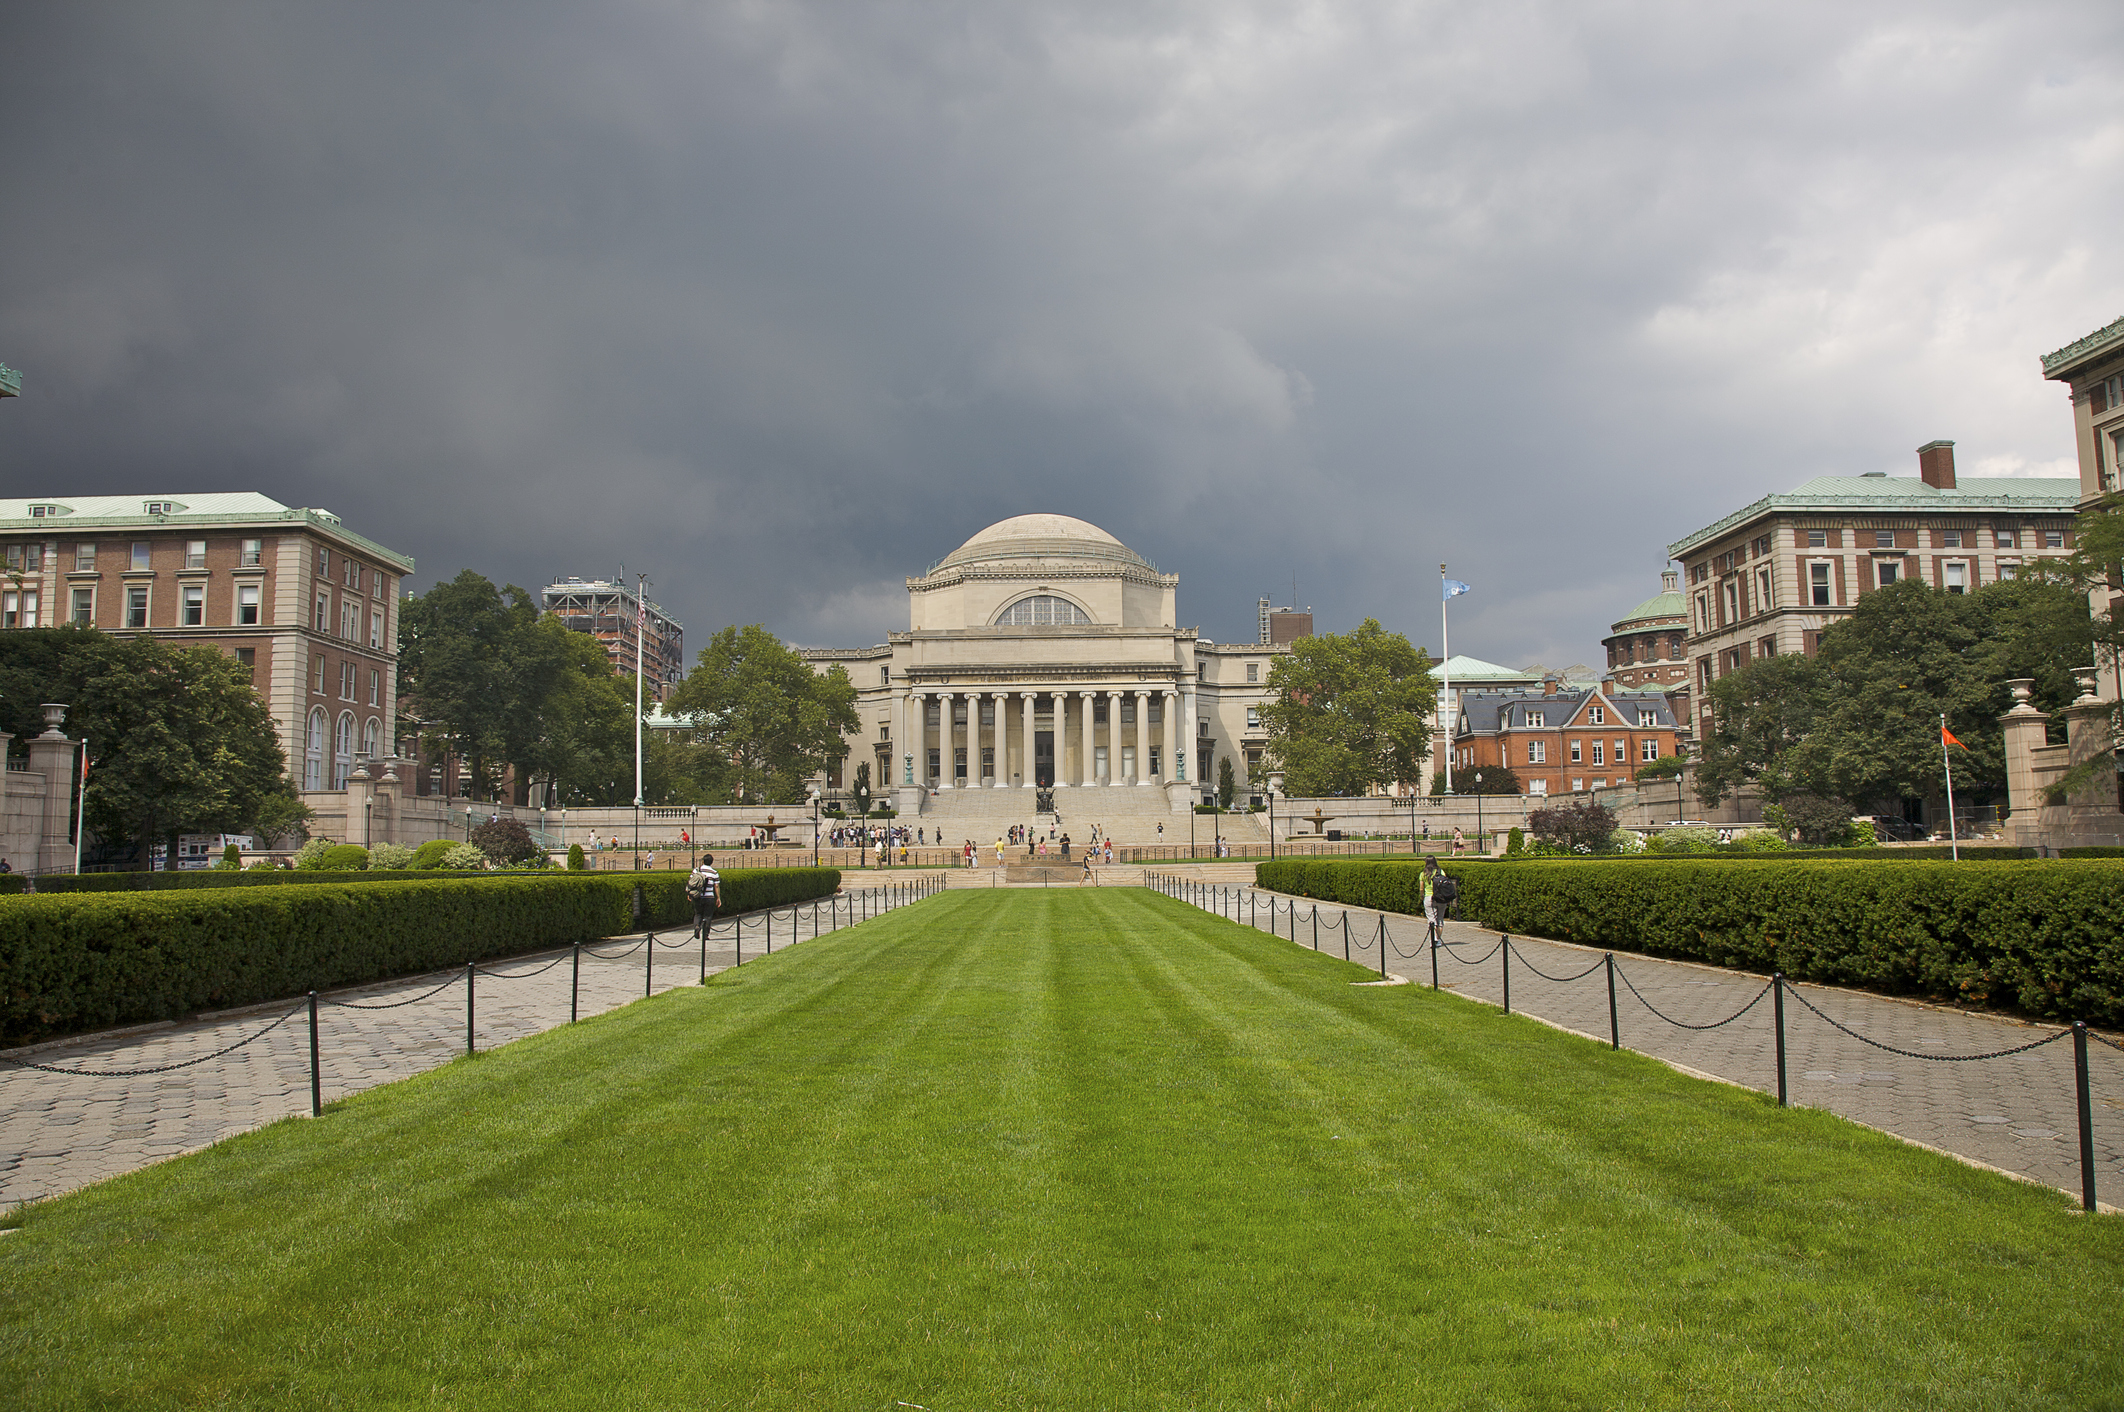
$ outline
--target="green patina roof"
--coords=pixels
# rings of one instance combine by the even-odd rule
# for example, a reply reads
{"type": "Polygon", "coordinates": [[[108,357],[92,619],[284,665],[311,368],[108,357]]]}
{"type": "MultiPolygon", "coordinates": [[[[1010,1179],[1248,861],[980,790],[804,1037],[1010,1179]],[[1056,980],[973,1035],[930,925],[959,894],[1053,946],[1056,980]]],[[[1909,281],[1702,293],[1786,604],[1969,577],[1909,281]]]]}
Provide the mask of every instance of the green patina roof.
{"type": "Polygon", "coordinates": [[[1661,617],[1686,617],[1687,610],[1685,596],[1677,589],[1660,593],[1638,605],[1623,617],[1612,624],[1612,631],[1621,632],[1630,624],[1661,617]]]}
{"type": "Polygon", "coordinates": [[[2078,477],[1960,478],[1954,490],[1940,490],[1914,477],[1860,476],[1824,476],[1811,479],[1790,492],[1769,495],[1668,546],[1669,558],[1679,558],[1729,530],[1776,511],[1905,512],[1920,508],[1944,513],[2027,512],[2046,511],[2069,513],[2076,511],[2081,486],[2078,477]]]}
{"type": "Polygon", "coordinates": [[[2124,347],[2124,318],[2120,318],[2110,324],[2073,342],[2054,352],[2040,357],[2045,379],[2057,379],[2066,375],[2072,367],[2092,357],[2124,347]]]}

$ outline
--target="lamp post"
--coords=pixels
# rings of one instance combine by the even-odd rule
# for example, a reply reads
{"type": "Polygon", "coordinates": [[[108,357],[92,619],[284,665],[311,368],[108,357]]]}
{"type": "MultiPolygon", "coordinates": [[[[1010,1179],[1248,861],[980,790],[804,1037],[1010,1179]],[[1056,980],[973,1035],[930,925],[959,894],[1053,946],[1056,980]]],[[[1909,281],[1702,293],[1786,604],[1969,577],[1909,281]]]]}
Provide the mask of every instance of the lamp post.
{"type": "Polygon", "coordinates": [[[821,795],[819,788],[814,787],[809,794],[814,816],[814,868],[819,867],[820,817],[821,795]]]}
{"type": "Polygon", "coordinates": [[[1281,792],[1284,781],[1281,771],[1271,771],[1268,777],[1268,801],[1270,817],[1270,841],[1272,862],[1277,856],[1277,831],[1274,808],[1277,795],[1281,792]]]}
{"type": "Polygon", "coordinates": [[[1482,771],[1478,769],[1473,773],[1473,778],[1478,806],[1478,826],[1476,844],[1479,854],[1483,850],[1482,838],[1483,832],[1482,771]]]}

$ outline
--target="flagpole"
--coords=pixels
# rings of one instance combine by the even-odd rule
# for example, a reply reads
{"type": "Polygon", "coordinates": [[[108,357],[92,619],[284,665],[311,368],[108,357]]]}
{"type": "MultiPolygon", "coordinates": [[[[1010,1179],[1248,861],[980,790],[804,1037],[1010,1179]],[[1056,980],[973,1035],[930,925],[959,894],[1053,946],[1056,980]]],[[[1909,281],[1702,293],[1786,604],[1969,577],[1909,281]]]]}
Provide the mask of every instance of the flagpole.
{"type": "Polygon", "coordinates": [[[1442,689],[1441,698],[1447,713],[1444,731],[1446,741],[1445,796],[1453,795],[1452,778],[1452,701],[1450,691],[1450,653],[1447,620],[1447,605],[1449,598],[1445,591],[1446,564],[1440,563],[1441,589],[1441,661],[1442,689]]]}
{"type": "Polygon", "coordinates": [[[1947,740],[1947,730],[1944,713],[1940,713],[1941,743],[1949,818],[1951,854],[1954,861],[1959,862],[1958,841],[1952,785],[1951,762],[1947,740]]]}

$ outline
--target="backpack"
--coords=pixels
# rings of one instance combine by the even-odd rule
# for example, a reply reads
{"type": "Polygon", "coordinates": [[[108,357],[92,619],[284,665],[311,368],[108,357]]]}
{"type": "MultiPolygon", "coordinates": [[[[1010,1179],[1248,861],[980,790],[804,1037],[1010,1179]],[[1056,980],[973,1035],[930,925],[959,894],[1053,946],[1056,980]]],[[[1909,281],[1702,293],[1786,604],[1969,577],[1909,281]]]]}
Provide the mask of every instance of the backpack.
{"type": "Polygon", "coordinates": [[[1457,899],[1459,888],[1457,882],[1449,875],[1443,875],[1433,885],[1433,896],[1438,902],[1449,905],[1457,899]]]}

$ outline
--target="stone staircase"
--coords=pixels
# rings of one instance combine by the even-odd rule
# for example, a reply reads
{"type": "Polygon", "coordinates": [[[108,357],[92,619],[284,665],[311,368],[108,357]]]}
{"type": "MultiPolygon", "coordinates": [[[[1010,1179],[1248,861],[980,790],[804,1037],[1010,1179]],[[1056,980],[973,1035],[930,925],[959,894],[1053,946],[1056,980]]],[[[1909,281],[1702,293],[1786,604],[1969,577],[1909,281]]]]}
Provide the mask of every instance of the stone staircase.
{"type": "MultiPolygon", "coordinates": [[[[1187,814],[1172,812],[1166,791],[1156,786],[1109,785],[1056,790],[1054,798],[1058,814],[1036,814],[1034,790],[1019,788],[946,789],[925,798],[919,821],[914,820],[950,845],[970,837],[987,849],[1013,825],[1034,825],[1043,836],[1056,821],[1078,846],[1090,838],[1095,825],[1118,844],[1151,844],[1187,838],[1187,814]]],[[[1232,824],[1251,824],[1250,820],[1234,817],[1232,824]]]]}

